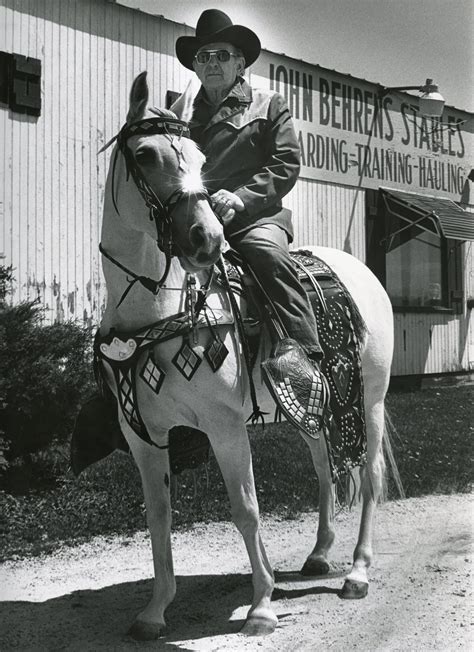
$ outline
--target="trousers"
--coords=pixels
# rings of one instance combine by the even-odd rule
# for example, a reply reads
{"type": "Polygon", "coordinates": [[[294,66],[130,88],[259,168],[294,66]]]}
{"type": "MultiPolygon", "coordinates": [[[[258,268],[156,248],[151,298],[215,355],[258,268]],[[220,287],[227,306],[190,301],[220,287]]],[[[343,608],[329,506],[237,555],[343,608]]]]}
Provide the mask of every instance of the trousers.
{"type": "Polygon", "coordinates": [[[280,227],[274,224],[262,224],[242,234],[238,234],[228,238],[230,244],[254,270],[260,282],[274,304],[282,323],[290,337],[298,341],[309,355],[313,355],[317,358],[321,356],[322,351],[319,339],[316,321],[306,292],[299,280],[298,274],[289,254],[288,238],[286,232],[280,227]]]}

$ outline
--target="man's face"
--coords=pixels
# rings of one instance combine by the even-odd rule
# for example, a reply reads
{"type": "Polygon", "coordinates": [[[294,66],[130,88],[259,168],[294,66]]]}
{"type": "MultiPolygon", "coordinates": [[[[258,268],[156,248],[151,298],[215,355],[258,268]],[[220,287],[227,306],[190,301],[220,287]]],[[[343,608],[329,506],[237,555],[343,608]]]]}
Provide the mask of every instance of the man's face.
{"type": "Polygon", "coordinates": [[[245,59],[237,54],[237,49],[231,44],[223,42],[216,42],[204,46],[198,50],[196,57],[193,62],[193,68],[202,84],[206,90],[227,90],[232,86],[238,76],[243,73],[245,66],[245,59]],[[225,51],[231,54],[228,61],[219,60],[219,51],[225,51]],[[202,57],[207,58],[204,53],[213,51],[208,61],[200,63],[198,59],[202,57]]]}

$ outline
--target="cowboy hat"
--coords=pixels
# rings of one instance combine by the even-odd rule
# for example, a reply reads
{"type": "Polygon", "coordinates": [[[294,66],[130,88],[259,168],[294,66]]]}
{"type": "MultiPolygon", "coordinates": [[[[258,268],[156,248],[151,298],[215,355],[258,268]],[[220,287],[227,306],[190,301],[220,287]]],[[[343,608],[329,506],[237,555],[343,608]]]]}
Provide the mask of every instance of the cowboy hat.
{"type": "Polygon", "coordinates": [[[210,43],[221,42],[230,43],[243,52],[246,67],[250,66],[259,56],[261,48],[260,40],[254,32],[248,28],[240,25],[234,25],[228,15],[218,9],[209,9],[202,13],[197,23],[195,36],[183,36],[178,38],[176,42],[176,55],[181,64],[187,68],[193,71],[193,60],[197,52],[201,47],[210,43]]]}

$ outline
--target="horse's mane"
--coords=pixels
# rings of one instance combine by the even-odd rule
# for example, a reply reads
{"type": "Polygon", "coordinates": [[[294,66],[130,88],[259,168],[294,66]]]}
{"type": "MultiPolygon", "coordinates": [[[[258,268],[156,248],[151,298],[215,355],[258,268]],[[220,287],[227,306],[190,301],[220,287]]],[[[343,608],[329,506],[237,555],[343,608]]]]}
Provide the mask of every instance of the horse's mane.
{"type": "Polygon", "coordinates": [[[168,109],[159,108],[155,107],[148,107],[151,112],[160,117],[165,117],[177,119],[177,115],[175,113],[168,109]]]}

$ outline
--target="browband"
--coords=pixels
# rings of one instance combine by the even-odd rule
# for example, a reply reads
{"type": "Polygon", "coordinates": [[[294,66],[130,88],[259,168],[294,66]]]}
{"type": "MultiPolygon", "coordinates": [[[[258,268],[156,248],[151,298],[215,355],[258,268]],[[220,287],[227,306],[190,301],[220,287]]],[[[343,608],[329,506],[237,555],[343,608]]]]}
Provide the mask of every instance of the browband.
{"type": "Polygon", "coordinates": [[[132,136],[141,135],[147,135],[172,134],[189,138],[190,134],[187,123],[177,118],[165,117],[158,117],[154,118],[146,118],[128,125],[124,125],[119,134],[119,138],[125,141],[132,136]]]}
{"type": "Polygon", "coordinates": [[[118,133],[101,148],[98,153],[105,151],[116,140],[122,149],[129,137],[140,135],[163,135],[161,134],[175,135],[182,137],[190,138],[189,128],[187,123],[179,119],[166,116],[152,118],[145,118],[130,125],[125,124],[118,133]]]}

